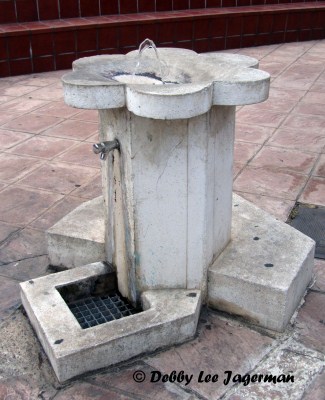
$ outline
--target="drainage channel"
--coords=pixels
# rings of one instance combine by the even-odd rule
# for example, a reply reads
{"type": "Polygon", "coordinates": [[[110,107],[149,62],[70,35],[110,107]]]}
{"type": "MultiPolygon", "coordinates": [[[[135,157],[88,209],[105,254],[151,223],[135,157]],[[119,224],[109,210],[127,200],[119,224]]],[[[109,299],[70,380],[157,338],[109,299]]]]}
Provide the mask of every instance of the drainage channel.
{"type": "Polygon", "coordinates": [[[82,329],[85,329],[109,322],[139,313],[141,310],[135,308],[116,293],[116,294],[109,296],[90,296],[68,303],[67,304],[69,308],[79,323],[82,329]]]}
{"type": "Polygon", "coordinates": [[[300,203],[296,203],[290,214],[289,218],[287,223],[301,232],[312,238],[316,243],[315,254],[315,258],[325,259],[325,207],[314,205],[304,204],[300,203]]]}

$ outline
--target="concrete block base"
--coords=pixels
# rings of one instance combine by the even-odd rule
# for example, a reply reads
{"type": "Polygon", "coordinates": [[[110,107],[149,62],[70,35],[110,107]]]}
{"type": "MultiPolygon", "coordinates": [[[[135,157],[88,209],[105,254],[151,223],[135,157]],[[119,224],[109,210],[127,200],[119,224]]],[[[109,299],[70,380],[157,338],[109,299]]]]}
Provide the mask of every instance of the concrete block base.
{"type": "Polygon", "coordinates": [[[59,221],[47,231],[47,239],[50,264],[63,269],[72,268],[94,262],[105,260],[105,231],[103,198],[100,196],[81,205],[67,215],[59,221]]]}
{"type": "Polygon", "coordinates": [[[53,274],[30,281],[21,284],[21,295],[23,304],[31,322],[60,382],[65,381],[78,375],[112,365],[131,358],[145,352],[151,352],[159,348],[180,343],[194,336],[199,316],[201,303],[201,292],[197,290],[184,290],[180,289],[147,291],[142,294],[142,304],[143,312],[86,329],[82,329],[60,294],[58,289],[68,285],[80,283],[93,278],[112,274],[111,267],[102,263],[94,263],[88,265],[53,274]]]}
{"type": "Polygon", "coordinates": [[[277,331],[283,331],[299,304],[312,277],[315,244],[313,240],[291,227],[273,217],[237,195],[233,197],[233,217],[232,240],[210,268],[208,272],[208,304],[217,309],[242,316],[253,323],[277,331]]]}

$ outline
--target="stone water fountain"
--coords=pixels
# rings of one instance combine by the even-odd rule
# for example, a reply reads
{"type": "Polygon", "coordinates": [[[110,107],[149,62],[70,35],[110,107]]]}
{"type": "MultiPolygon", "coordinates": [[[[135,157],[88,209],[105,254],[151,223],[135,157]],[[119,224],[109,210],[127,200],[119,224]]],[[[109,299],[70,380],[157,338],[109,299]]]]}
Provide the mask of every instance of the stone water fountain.
{"type": "MultiPolygon", "coordinates": [[[[105,55],[79,59],[73,63],[73,71],[63,77],[65,103],[73,107],[99,110],[100,124],[99,141],[93,148],[102,160],[103,203],[104,217],[96,221],[96,227],[105,229],[104,254],[100,259],[99,252],[89,265],[89,251],[80,249],[76,256],[80,267],[64,261],[63,253],[76,260],[72,233],[63,241],[55,242],[64,224],[60,222],[49,231],[49,252],[51,261],[71,269],[21,284],[22,300],[30,319],[60,381],[128,359],[139,354],[182,342],[194,336],[202,302],[215,308],[242,316],[254,324],[280,331],[284,330],[300,301],[311,278],[314,246],[313,241],[237,196],[232,199],[232,172],[236,106],[261,102],[268,98],[270,74],[259,70],[257,60],[246,56],[233,54],[198,54],[190,50],[170,48],[156,49],[148,39],[140,46],[140,52],[132,52],[126,55],[105,55]],[[115,291],[136,314],[82,329],[68,303],[83,296],[103,295],[115,291]]],[[[101,206],[101,200],[96,199],[82,208],[89,211],[89,225],[95,202],[101,206]]],[[[79,223],[77,214],[73,214],[74,224],[79,223]]],[[[68,215],[63,221],[72,221],[68,215]]]]}

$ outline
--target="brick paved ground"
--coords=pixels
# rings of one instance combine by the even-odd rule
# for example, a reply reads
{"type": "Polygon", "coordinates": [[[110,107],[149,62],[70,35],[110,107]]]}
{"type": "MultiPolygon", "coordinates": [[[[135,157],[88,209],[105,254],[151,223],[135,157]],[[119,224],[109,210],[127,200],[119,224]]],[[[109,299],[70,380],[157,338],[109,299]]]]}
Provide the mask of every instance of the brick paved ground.
{"type": "MultiPolygon", "coordinates": [[[[325,261],[318,260],[315,267],[316,281],[292,326],[282,336],[258,330],[228,316],[209,311],[202,314],[198,338],[181,346],[153,355],[140,358],[131,364],[88,376],[63,386],[58,384],[36,339],[25,317],[17,307],[20,303],[18,282],[46,274],[48,262],[44,231],[81,203],[101,194],[99,158],[92,154],[91,144],[97,141],[97,114],[93,111],[83,111],[67,107],[63,104],[60,78],[64,71],[0,79],[0,399],[145,399],[293,399],[325,399],[325,261]],[[232,370],[236,373],[292,373],[296,376],[294,384],[222,384],[224,370],[232,370]],[[132,373],[141,368],[149,377],[152,370],[167,372],[183,370],[195,376],[189,385],[170,383],[133,383],[132,373]],[[207,373],[220,375],[219,382],[199,383],[196,378],[201,370],[207,373]]],[[[272,74],[270,98],[266,103],[238,108],[235,150],[234,188],[239,194],[282,220],[286,220],[296,200],[325,206],[325,40],[242,49],[236,52],[253,56],[260,60],[260,68],[272,74]]]]}

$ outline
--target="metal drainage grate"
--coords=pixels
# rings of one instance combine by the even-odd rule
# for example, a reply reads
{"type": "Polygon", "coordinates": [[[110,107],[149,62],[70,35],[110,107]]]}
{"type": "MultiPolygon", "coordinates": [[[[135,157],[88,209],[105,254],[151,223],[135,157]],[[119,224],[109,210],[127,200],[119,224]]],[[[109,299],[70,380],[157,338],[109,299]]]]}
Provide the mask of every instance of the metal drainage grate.
{"type": "Polygon", "coordinates": [[[117,294],[110,296],[99,296],[95,297],[93,296],[78,300],[67,304],[73,314],[83,329],[85,329],[108,322],[139,313],[140,311],[132,306],[132,305],[126,302],[117,294]]]}
{"type": "Polygon", "coordinates": [[[298,203],[293,209],[290,215],[288,222],[293,227],[315,240],[316,244],[315,257],[325,259],[325,207],[316,206],[312,205],[300,204],[298,203]]]}

